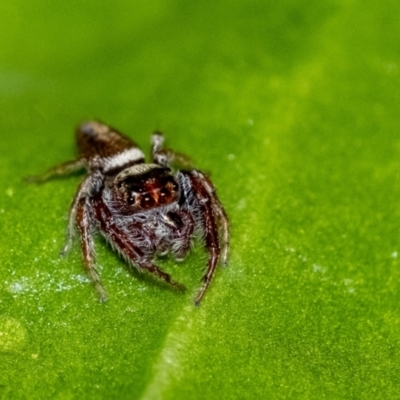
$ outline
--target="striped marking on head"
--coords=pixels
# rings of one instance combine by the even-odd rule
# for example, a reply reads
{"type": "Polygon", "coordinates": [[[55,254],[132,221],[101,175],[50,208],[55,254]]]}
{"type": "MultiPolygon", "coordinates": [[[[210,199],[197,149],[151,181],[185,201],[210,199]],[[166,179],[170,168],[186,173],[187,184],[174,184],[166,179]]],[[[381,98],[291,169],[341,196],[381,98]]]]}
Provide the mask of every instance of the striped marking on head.
{"type": "Polygon", "coordinates": [[[116,178],[116,182],[119,182],[124,180],[125,178],[139,176],[147,173],[153,170],[160,169],[165,169],[165,168],[156,164],[148,163],[143,163],[141,164],[137,164],[125,169],[118,174],[116,178]]]}

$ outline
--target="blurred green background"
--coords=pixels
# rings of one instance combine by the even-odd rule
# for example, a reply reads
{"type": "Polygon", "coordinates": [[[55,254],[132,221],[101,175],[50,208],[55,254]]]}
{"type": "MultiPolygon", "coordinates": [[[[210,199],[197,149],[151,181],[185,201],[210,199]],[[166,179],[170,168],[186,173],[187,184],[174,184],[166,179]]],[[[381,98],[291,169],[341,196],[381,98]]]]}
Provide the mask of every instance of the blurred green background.
{"type": "Polygon", "coordinates": [[[400,6],[399,2],[313,0],[253,1],[93,1],[58,3],[47,1],[3,0],[0,6],[0,231],[0,399],[253,399],[322,398],[387,399],[400,398],[400,272],[399,268],[400,236],[399,126],[400,6]],[[180,266],[172,260],[160,260],[160,265],[189,288],[186,294],[177,293],[145,276],[128,273],[123,263],[99,237],[96,244],[103,283],[109,294],[108,304],[100,304],[83,271],[78,244],[65,260],[57,257],[65,236],[67,211],[80,178],[76,175],[39,186],[24,184],[22,178],[74,157],[74,125],[87,118],[99,118],[121,129],[148,151],[151,131],[161,129],[170,146],[193,157],[198,168],[210,173],[232,222],[231,265],[219,269],[200,308],[192,305],[206,259],[200,245],[180,266]]]}

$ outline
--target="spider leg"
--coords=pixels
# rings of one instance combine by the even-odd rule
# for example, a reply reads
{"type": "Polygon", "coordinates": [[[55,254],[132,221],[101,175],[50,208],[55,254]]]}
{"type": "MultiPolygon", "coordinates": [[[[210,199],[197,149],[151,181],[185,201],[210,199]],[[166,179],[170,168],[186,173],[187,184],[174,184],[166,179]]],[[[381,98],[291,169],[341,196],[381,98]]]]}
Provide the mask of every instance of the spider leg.
{"type": "Polygon", "coordinates": [[[182,236],[183,236],[181,240],[176,239],[176,241],[178,245],[174,245],[172,249],[172,252],[175,257],[176,261],[183,261],[183,260],[191,248],[191,242],[190,238],[193,233],[194,227],[194,225],[191,225],[184,231],[182,236]]]}
{"type": "Polygon", "coordinates": [[[222,232],[222,239],[221,260],[222,264],[226,266],[228,263],[229,240],[229,221],[227,215],[220,202],[218,200],[214,206],[214,210],[218,217],[222,232]]]}
{"type": "Polygon", "coordinates": [[[114,219],[108,207],[102,200],[97,199],[93,201],[93,206],[95,217],[99,224],[100,231],[104,237],[108,240],[111,245],[116,248],[123,257],[127,260],[130,265],[133,265],[142,271],[146,271],[154,275],[161,280],[173,286],[182,292],[186,288],[178,282],[172,279],[170,275],[166,273],[156,265],[149,261],[147,257],[144,253],[133,241],[127,231],[116,224],[114,219]]]}
{"type": "Polygon", "coordinates": [[[77,201],[76,210],[76,221],[81,237],[81,244],[84,264],[95,287],[99,295],[101,303],[107,300],[107,295],[101,283],[100,278],[95,266],[94,257],[94,246],[92,234],[93,226],[90,216],[89,198],[82,197],[77,201]]]}
{"type": "Polygon", "coordinates": [[[175,232],[172,243],[171,250],[173,255],[177,261],[182,261],[190,249],[192,243],[191,238],[194,230],[195,224],[194,220],[191,214],[187,211],[181,210],[179,214],[171,212],[163,216],[164,222],[170,226],[174,227],[175,232]]]}
{"type": "MultiPolygon", "coordinates": [[[[202,220],[202,227],[204,234],[205,245],[209,255],[207,268],[202,280],[202,285],[195,299],[195,305],[199,305],[205,293],[209,286],[214,274],[221,252],[219,241],[219,235],[217,221],[219,222],[225,215],[221,206],[217,207],[220,203],[216,197],[215,191],[209,180],[200,172],[196,170],[194,170],[187,174],[191,180],[195,195],[201,208],[202,220]]],[[[227,243],[223,242],[224,248],[225,256],[226,258],[226,251],[227,243]]],[[[227,219],[225,219],[226,224],[227,226],[227,219]]],[[[224,231],[228,231],[224,227],[224,231]]]]}
{"type": "Polygon", "coordinates": [[[65,257],[70,250],[72,246],[76,231],[75,230],[76,222],[76,218],[80,197],[77,195],[72,203],[70,207],[68,220],[67,233],[67,237],[64,246],[60,252],[60,257],[65,257]]]}
{"type": "Polygon", "coordinates": [[[99,186],[99,181],[102,178],[95,172],[82,181],[82,182],[79,186],[78,190],[70,207],[69,213],[66,243],[60,253],[60,256],[63,257],[69,252],[72,246],[76,231],[77,212],[80,200],[91,195],[92,189],[94,187],[99,186]]]}
{"type": "Polygon", "coordinates": [[[158,132],[154,132],[151,138],[152,148],[152,154],[153,162],[157,164],[168,168],[170,164],[174,164],[180,168],[187,169],[192,167],[193,163],[191,159],[187,156],[181,153],[172,150],[167,148],[163,148],[164,141],[164,137],[161,132],[156,131],[158,132]]]}
{"type": "Polygon", "coordinates": [[[84,159],[80,159],[74,160],[67,161],[61,164],[54,166],[46,171],[42,174],[37,176],[29,176],[24,179],[30,183],[35,183],[40,184],[45,182],[55,177],[66,175],[84,168],[86,164],[84,159]]]}
{"type": "Polygon", "coordinates": [[[229,239],[229,221],[226,213],[223,207],[216,194],[215,188],[209,178],[201,172],[197,170],[191,172],[201,181],[211,200],[213,210],[218,219],[218,223],[221,231],[221,261],[223,265],[227,265],[228,261],[229,239]]]}

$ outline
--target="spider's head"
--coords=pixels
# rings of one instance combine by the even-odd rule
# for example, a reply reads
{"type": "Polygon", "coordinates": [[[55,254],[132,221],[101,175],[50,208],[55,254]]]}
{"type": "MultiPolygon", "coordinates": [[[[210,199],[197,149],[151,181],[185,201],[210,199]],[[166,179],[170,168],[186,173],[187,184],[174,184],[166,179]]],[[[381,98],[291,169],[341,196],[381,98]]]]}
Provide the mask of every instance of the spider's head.
{"type": "Polygon", "coordinates": [[[112,190],[114,199],[123,203],[124,210],[131,212],[143,211],[170,204],[179,200],[180,191],[179,186],[170,169],[156,164],[137,164],[122,171],[117,175],[114,181],[112,190]]]}

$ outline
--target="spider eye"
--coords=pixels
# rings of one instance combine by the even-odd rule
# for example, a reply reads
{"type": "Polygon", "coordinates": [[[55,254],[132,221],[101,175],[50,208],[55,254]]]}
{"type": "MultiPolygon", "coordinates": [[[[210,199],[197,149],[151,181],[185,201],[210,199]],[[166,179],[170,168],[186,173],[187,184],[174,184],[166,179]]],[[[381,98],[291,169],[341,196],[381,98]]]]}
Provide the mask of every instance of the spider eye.
{"type": "Polygon", "coordinates": [[[155,203],[156,203],[152,196],[151,196],[148,194],[147,194],[143,196],[140,203],[141,208],[145,209],[149,209],[153,207],[154,207],[155,203]]]}
{"type": "Polygon", "coordinates": [[[127,203],[130,205],[134,204],[136,201],[136,199],[134,195],[130,195],[127,200],[127,203]]]}
{"type": "Polygon", "coordinates": [[[159,203],[162,204],[167,204],[170,202],[171,198],[171,193],[168,189],[164,188],[163,187],[160,191],[159,196],[159,203]]]}

